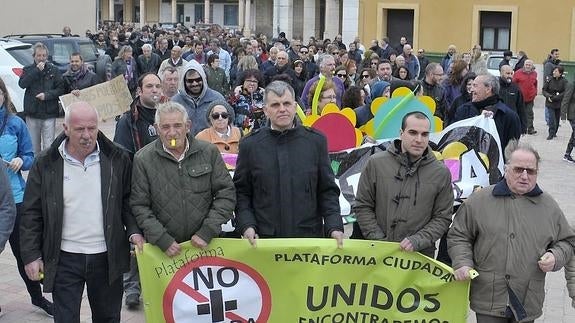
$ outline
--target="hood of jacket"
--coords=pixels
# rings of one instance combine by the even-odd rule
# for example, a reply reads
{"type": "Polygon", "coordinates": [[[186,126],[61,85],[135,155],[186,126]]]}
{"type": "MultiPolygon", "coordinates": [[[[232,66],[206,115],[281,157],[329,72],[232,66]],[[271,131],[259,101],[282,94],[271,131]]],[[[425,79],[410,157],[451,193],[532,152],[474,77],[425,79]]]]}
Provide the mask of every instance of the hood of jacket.
{"type": "Polygon", "coordinates": [[[180,94],[190,100],[193,100],[193,97],[186,92],[185,82],[185,78],[188,71],[193,70],[199,74],[202,79],[203,83],[203,87],[202,91],[196,100],[201,100],[204,96],[208,89],[208,85],[206,75],[204,70],[202,66],[195,60],[191,60],[184,66],[183,72],[180,76],[179,88],[178,89],[180,94]]]}

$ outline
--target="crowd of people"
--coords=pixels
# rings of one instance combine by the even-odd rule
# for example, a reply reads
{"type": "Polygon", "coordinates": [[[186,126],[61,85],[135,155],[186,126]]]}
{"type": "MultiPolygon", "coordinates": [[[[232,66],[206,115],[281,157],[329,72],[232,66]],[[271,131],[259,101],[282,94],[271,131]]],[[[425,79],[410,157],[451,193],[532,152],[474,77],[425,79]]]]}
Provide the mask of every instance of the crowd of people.
{"type": "MultiPolygon", "coordinates": [[[[326,139],[319,131],[303,126],[295,113],[299,105],[306,113],[320,113],[329,102],[356,110],[358,128],[373,117],[369,104],[378,97],[389,97],[395,88],[405,86],[436,101],[435,113],[445,125],[481,114],[494,119],[504,151],[505,173],[499,182],[474,194],[454,213],[450,173],[429,148],[430,120],[420,111],[404,116],[397,138],[386,151],[371,156],[361,175],[354,208],[357,219],[354,237],[397,242],[404,252],[417,251],[434,258],[436,241],[444,240],[441,260],[453,265],[456,280],[469,279],[471,270],[478,270],[480,278],[472,281],[471,303],[479,322],[531,322],[541,314],[544,274],[567,265],[575,271],[575,260],[569,264],[575,244],[575,235],[555,201],[537,185],[539,158],[537,150],[519,140],[523,134],[537,134],[533,126],[533,104],[537,91],[537,75],[532,62],[523,51],[515,67],[510,66],[511,53],[505,53],[498,78],[489,74],[479,45],[461,55],[452,44],[440,63],[429,62],[422,48],[415,53],[405,36],[394,48],[387,38],[373,41],[368,49],[358,39],[346,45],[338,34],[333,40],[286,40],[284,32],[269,42],[264,35],[247,37],[234,34],[217,34],[181,27],[168,31],[146,26],[140,29],[109,25],[91,37],[98,48],[114,58],[109,77],[123,76],[134,100],[127,111],[118,117],[113,141],[98,130],[98,113],[88,102],[75,102],[65,109],[63,134],[55,135],[55,122],[62,114],[57,97],[68,92],[81,97],[82,90],[101,81],[84,64],[80,53],[71,54],[69,70],[62,75],[47,59],[50,52],[40,43],[34,46],[34,63],[25,67],[19,83],[25,90],[24,111],[26,122],[17,117],[6,86],[0,79],[0,151],[3,161],[0,172],[0,251],[8,238],[32,301],[58,322],[78,322],[83,288],[86,284],[94,322],[119,322],[123,293],[128,308],[138,308],[141,294],[137,264],[130,255],[130,243],[138,252],[146,241],[157,246],[171,258],[181,252],[180,243],[190,241],[196,248],[205,248],[213,238],[221,236],[221,225],[233,218],[237,233],[256,246],[259,238],[332,237],[341,248],[344,239],[338,188],[330,165],[326,139]],[[234,175],[230,177],[220,153],[239,154],[234,175]],[[44,291],[52,293],[53,303],[42,297],[39,281],[43,281],[44,291]],[[30,171],[26,182],[21,171],[30,171]]],[[[549,128],[548,141],[555,137],[561,116],[568,118],[574,130],[563,159],[570,161],[575,141],[575,89],[565,79],[556,48],[545,63],[543,91],[549,128]]]]}

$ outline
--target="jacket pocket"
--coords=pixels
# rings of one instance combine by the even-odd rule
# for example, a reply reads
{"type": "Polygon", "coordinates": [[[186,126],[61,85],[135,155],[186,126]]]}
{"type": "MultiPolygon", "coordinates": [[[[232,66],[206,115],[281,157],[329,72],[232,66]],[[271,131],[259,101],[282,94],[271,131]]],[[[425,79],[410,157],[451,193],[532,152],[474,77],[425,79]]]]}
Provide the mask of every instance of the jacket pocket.
{"type": "Polygon", "coordinates": [[[186,171],[187,174],[190,178],[189,187],[192,192],[204,192],[210,189],[211,178],[211,174],[213,170],[211,165],[207,164],[201,164],[199,165],[194,165],[187,168],[186,171]]]}

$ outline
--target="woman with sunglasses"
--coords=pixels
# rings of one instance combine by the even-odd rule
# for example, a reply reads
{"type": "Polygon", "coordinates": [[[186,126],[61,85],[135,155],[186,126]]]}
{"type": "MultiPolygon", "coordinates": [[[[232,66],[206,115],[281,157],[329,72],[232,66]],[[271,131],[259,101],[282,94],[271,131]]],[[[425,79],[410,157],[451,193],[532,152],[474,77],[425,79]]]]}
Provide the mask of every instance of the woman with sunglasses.
{"type": "Polygon", "coordinates": [[[366,93],[366,103],[371,103],[371,98],[370,100],[371,92],[371,83],[373,79],[377,76],[376,71],[375,69],[371,68],[365,68],[361,70],[361,73],[359,73],[359,77],[357,81],[357,85],[361,86],[365,91],[366,93]]]}
{"type": "Polygon", "coordinates": [[[210,127],[203,130],[196,135],[196,139],[198,139],[210,142],[216,145],[221,153],[228,153],[237,154],[239,141],[241,137],[241,132],[239,128],[233,126],[232,121],[234,118],[234,112],[232,107],[226,102],[222,100],[216,100],[211,103],[208,108],[206,117],[210,127]]]}
{"type": "Polygon", "coordinates": [[[249,69],[244,71],[239,80],[241,85],[237,86],[228,99],[229,104],[231,105],[235,114],[234,124],[241,129],[243,133],[246,133],[259,128],[265,125],[266,118],[263,112],[264,98],[263,99],[264,90],[261,86],[263,83],[263,77],[260,71],[256,69],[249,69]]]}
{"type": "Polygon", "coordinates": [[[347,73],[346,68],[344,65],[339,65],[335,70],[335,76],[339,78],[342,82],[343,80],[344,88],[347,89],[352,85],[347,73]]]}

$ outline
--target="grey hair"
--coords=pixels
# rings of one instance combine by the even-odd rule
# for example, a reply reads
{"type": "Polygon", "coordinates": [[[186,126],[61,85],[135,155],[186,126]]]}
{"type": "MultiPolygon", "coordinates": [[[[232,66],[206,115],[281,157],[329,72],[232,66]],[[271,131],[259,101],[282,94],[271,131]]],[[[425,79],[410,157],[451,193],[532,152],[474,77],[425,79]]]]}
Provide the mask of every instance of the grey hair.
{"type": "Polygon", "coordinates": [[[40,42],[38,42],[33,45],[33,53],[35,56],[38,50],[42,50],[46,51],[46,54],[49,55],[49,51],[46,45],[40,42]]]}
{"type": "Polygon", "coordinates": [[[285,94],[286,90],[290,92],[292,97],[295,101],[295,92],[292,86],[287,83],[283,81],[274,81],[269,84],[266,87],[264,91],[264,102],[267,102],[267,97],[269,94],[271,92],[278,96],[282,96],[285,94]]]}
{"type": "Polygon", "coordinates": [[[438,63],[432,62],[430,63],[429,63],[425,69],[425,73],[426,75],[430,75],[434,73],[437,67],[441,65],[438,63]]]}
{"type": "Polygon", "coordinates": [[[152,48],[151,44],[145,43],[147,44],[142,45],[142,50],[145,49],[153,50],[152,49],[152,48]]]}
{"type": "MultiPolygon", "coordinates": [[[[178,69],[172,66],[168,65],[162,71],[159,76],[161,81],[164,81],[164,79],[167,71],[168,72],[171,74],[175,72],[176,73],[178,73],[178,69]]],[[[179,76],[178,77],[179,79],[179,76]]]]}
{"type": "Polygon", "coordinates": [[[188,113],[186,108],[180,104],[172,101],[168,101],[168,102],[163,103],[156,106],[156,111],[154,120],[156,125],[159,125],[160,121],[160,115],[162,114],[178,112],[182,114],[183,120],[186,121],[188,120],[188,113]]]}
{"type": "Polygon", "coordinates": [[[318,59],[317,63],[320,68],[323,67],[324,67],[324,63],[326,59],[331,58],[335,60],[335,58],[330,54],[323,54],[318,57],[318,59]]]}
{"type": "Polygon", "coordinates": [[[511,157],[514,152],[519,150],[531,153],[535,156],[536,160],[536,167],[539,168],[540,156],[536,149],[533,146],[528,143],[514,139],[513,139],[511,140],[510,140],[505,148],[504,154],[506,157],[506,163],[509,164],[511,157]]]}
{"type": "Polygon", "coordinates": [[[133,52],[133,51],[132,47],[128,45],[123,45],[118,52],[116,59],[117,60],[123,60],[123,56],[125,53],[126,52],[133,52]]]}
{"type": "Polygon", "coordinates": [[[77,101],[70,103],[68,106],[64,107],[64,113],[65,111],[64,118],[64,123],[69,126],[70,124],[71,112],[79,107],[83,106],[87,106],[91,108],[96,114],[97,118],[97,120],[100,120],[99,114],[97,109],[95,109],[92,105],[87,102],[83,101],[77,101]]]}
{"type": "Polygon", "coordinates": [[[492,95],[500,93],[499,92],[500,88],[500,84],[498,78],[488,73],[484,74],[479,74],[476,78],[476,79],[481,76],[484,77],[483,84],[484,86],[492,88],[491,89],[492,95]]]}

